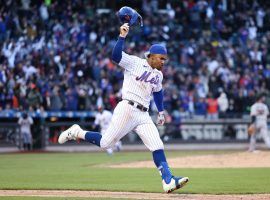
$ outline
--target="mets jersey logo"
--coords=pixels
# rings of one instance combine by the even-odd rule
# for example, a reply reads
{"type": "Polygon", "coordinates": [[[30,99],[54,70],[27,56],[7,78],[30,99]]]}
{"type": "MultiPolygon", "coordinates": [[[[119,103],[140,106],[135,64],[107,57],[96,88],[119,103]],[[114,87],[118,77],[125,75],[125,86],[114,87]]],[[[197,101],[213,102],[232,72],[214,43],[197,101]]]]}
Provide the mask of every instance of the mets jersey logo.
{"type": "Polygon", "coordinates": [[[145,81],[143,82],[153,84],[157,85],[159,82],[159,78],[157,74],[155,77],[154,77],[150,79],[149,77],[151,74],[151,72],[145,71],[141,76],[137,76],[136,79],[138,81],[145,81]]]}

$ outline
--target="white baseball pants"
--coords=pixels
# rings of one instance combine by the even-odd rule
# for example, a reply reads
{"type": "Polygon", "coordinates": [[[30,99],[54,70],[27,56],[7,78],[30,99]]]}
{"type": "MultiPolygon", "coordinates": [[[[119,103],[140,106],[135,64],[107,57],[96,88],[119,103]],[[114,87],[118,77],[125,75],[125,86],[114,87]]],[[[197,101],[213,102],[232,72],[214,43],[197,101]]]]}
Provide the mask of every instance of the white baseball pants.
{"type": "Polygon", "coordinates": [[[110,124],[107,130],[102,136],[100,143],[101,148],[105,148],[106,149],[114,146],[114,144],[127,134],[133,130],[139,135],[143,142],[150,151],[154,151],[160,149],[165,149],[162,141],[160,138],[159,133],[148,112],[144,112],[129,104],[127,100],[123,100],[119,102],[114,111],[112,119],[110,124]]]}
{"type": "Polygon", "coordinates": [[[270,137],[268,133],[267,123],[263,123],[258,125],[256,125],[256,130],[257,130],[255,134],[253,134],[250,138],[249,151],[254,151],[256,147],[256,136],[257,134],[261,134],[262,137],[267,147],[270,149],[270,137]]]}

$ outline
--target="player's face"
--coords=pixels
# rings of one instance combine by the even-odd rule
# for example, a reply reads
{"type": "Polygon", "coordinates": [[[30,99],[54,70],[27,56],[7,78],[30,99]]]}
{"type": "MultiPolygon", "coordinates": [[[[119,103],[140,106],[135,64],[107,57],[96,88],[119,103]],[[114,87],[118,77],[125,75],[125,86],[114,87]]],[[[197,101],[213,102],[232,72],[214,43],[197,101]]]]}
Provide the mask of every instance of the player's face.
{"type": "Polygon", "coordinates": [[[150,63],[151,67],[156,68],[158,70],[162,70],[163,67],[167,59],[167,55],[157,54],[151,54],[149,58],[150,63]]]}
{"type": "Polygon", "coordinates": [[[103,108],[102,107],[98,107],[98,112],[101,113],[103,112],[103,108]]]}

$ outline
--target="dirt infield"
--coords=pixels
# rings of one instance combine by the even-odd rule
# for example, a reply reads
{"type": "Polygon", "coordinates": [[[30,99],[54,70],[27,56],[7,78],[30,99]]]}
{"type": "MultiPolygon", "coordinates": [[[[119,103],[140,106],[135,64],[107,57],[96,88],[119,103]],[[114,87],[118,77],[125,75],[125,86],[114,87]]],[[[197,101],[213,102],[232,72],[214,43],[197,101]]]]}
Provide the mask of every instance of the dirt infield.
{"type": "Polygon", "coordinates": [[[170,200],[174,199],[189,200],[237,200],[241,199],[246,200],[265,200],[270,199],[270,194],[243,195],[205,195],[183,194],[171,194],[149,193],[123,192],[96,191],[86,191],[64,190],[0,190],[0,196],[24,196],[47,197],[70,197],[70,198],[74,197],[97,198],[121,198],[139,200],[139,199],[158,200],[170,200]]]}
{"type": "MultiPolygon", "coordinates": [[[[270,151],[258,151],[253,153],[247,152],[243,152],[237,153],[208,155],[198,155],[167,159],[169,163],[172,168],[241,168],[264,167],[270,167],[270,151]]],[[[152,161],[143,161],[139,162],[127,163],[109,166],[115,168],[143,168],[148,167],[150,168],[155,167],[152,161]]]]}

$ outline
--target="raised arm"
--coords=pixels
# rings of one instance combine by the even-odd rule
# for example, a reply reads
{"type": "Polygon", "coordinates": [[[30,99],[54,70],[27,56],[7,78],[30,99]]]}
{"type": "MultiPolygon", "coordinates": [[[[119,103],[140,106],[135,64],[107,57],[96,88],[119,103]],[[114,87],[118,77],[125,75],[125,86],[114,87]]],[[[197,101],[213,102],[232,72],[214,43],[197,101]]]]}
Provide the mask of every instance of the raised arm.
{"type": "Polygon", "coordinates": [[[120,32],[119,37],[113,49],[112,54],[112,60],[117,63],[119,63],[121,61],[122,57],[122,52],[124,48],[124,45],[125,39],[129,31],[129,28],[128,23],[123,24],[120,28],[120,32]]]}

